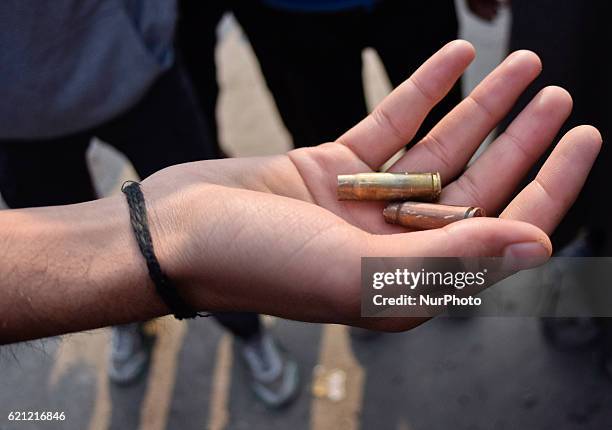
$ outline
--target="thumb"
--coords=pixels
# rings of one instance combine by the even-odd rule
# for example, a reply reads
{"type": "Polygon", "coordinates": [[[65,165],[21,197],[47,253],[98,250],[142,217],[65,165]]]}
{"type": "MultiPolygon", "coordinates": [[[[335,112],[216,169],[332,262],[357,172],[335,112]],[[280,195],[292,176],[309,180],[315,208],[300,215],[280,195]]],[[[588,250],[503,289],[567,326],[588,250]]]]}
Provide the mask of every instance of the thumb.
{"type": "Polygon", "coordinates": [[[521,270],[539,266],[547,261],[552,252],[552,246],[548,235],[537,227],[527,223],[514,220],[494,218],[472,218],[455,223],[441,229],[383,236],[373,236],[369,248],[372,256],[405,257],[504,257],[504,267],[511,270],[521,270]]]}

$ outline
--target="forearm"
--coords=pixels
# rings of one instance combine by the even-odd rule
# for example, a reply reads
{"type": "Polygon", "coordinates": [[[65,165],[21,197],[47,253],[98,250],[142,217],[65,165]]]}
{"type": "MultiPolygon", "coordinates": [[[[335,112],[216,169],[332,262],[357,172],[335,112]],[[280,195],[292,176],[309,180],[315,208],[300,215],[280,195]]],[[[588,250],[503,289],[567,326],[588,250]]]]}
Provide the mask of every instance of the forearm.
{"type": "Polygon", "coordinates": [[[0,343],[7,343],[155,317],[167,312],[150,282],[144,261],[132,236],[127,207],[122,195],[79,205],[21,210],[0,211],[0,343]]]}

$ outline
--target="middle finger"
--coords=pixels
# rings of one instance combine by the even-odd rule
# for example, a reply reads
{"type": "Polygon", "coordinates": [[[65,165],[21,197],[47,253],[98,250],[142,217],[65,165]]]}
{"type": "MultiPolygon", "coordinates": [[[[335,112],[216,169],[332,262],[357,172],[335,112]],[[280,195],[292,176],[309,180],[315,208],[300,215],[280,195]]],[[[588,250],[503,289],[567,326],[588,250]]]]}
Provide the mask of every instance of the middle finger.
{"type": "Polygon", "coordinates": [[[479,84],[472,93],[448,114],[418,143],[390,168],[390,171],[440,171],[444,183],[448,183],[461,172],[473,154],[486,137],[509,111],[526,88],[541,72],[541,62],[537,55],[529,51],[518,51],[512,54],[479,84]]]}
{"type": "Polygon", "coordinates": [[[539,93],[511,124],[493,143],[457,180],[450,184],[443,190],[442,199],[447,204],[465,204],[482,207],[491,215],[497,212],[507,201],[532,166],[539,158],[550,144],[571,112],[572,104],[571,95],[559,87],[547,87],[539,93]]]}

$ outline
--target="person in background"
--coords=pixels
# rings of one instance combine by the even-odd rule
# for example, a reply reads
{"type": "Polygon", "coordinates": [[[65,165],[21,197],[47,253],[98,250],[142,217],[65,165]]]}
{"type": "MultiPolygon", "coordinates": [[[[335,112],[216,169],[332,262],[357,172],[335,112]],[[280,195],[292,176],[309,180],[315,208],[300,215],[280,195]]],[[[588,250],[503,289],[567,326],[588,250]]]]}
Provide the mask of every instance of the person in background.
{"type": "MultiPolygon", "coordinates": [[[[97,196],[86,161],[86,151],[95,136],[111,145],[127,156],[142,179],[170,165],[219,157],[208,127],[201,115],[189,81],[174,58],[175,2],[163,0],[111,0],[104,2],[89,0],[59,0],[51,9],[34,0],[6,0],[0,6],[0,93],[0,193],[10,209],[70,204],[94,200],[97,196]]],[[[240,340],[242,354],[255,392],[270,406],[279,406],[288,402],[297,391],[297,367],[262,325],[256,313],[215,313],[213,317],[240,340]]],[[[150,357],[152,339],[144,334],[141,323],[113,327],[109,376],[115,383],[126,384],[134,381],[144,373],[150,357]]]]}
{"type": "Polygon", "coordinates": [[[176,28],[176,51],[192,83],[196,98],[202,112],[206,117],[210,132],[211,140],[220,158],[225,155],[220,146],[216,112],[219,93],[215,52],[217,44],[217,27],[222,17],[230,8],[229,0],[178,0],[178,20],[176,28]]]}
{"type": "MultiPolygon", "coordinates": [[[[311,146],[337,138],[341,133],[366,115],[367,110],[362,79],[362,51],[367,47],[375,48],[382,60],[393,86],[397,86],[427,58],[447,42],[457,38],[458,28],[454,0],[445,0],[438,2],[408,2],[401,0],[232,0],[225,7],[231,8],[252,44],[268,86],[274,98],[283,121],[292,136],[295,147],[311,146]]],[[[187,68],[197,88],[209,85],[212,47],[210,9],[223,10],[223,5],[217,0],[205,3],[192,0],[181,0],[182,13],[178,31],[178,49],[186,59],[187,68]]],[[[440,105],[435,108],[423,126],[418,138],[462,99],[459,82],[440,105]]],[[[210,102],[199,93],[203,105],[210,102]]]]}
{"type": "MultiPolygon", "coordinates": [[[[573,113],[560,134],[587,118],[599,128],[605,141],[611,136],[612,110],[609,100],[612,95],[612,86],[609,81],[612,71],[611,63],[602,59],[601,52],[606,52],[609,38],[608,20],[612,13],[612,6],[609,2],[597,0],[580,2],[569,0],[544,0],[536,2],[524,0],[512,0],[511,5],[513,16],[509,50],[528,49],[535,51],[542,59],[546,67],[536,82],[523,96],[504,124],[510,123],[536,92],[544,86],[552,84],[563,86],[571,92],[574,102],[573,113]]],[[[606,204],[609,180],[608,174],[612,164],[612,150],[605,145],[579,198],[552,237],[558,256],[572,257],[599,257],[612,255],[612,226],[606,204]]],[[[545,336],[555,344],[563,348],[584,346],[598,339],[603,347],[603,360],[605,372],[612,378],[612,327],[606,318],[592,319],[579,318],[565,319],[555,318],[542,320],[545,336]]]]}
{"type": "MultiPolygon", "coordinates": [[[[436,2],[411,2],[400,0],[215,0],[207,1],[181,0],[177,40],[178,49],[195,86],[199,101],[210,122],[214,124],[218,90],[215,65],[216,27],[224,12],[231,10],[248,36],[284,124],[290,132],[295,147],[311,146],[334,139],[367,114],[362,76],[362,51],[368,47],[374,48],[380,56],[393,86],[398,85],[435,51],[458,35],[458,24],[454,0],[444,0],[436,2]]],[[[418,142],[461,98],[461,82],[457,82],[441,104],[435,107],[413,140],[418,142]]],[[[484,19],[494,19],[500,4],[499,0],[466,0],[470,9],[484,19]]],[[[213,135],[217,138],[215,125],[213,135]]]]}

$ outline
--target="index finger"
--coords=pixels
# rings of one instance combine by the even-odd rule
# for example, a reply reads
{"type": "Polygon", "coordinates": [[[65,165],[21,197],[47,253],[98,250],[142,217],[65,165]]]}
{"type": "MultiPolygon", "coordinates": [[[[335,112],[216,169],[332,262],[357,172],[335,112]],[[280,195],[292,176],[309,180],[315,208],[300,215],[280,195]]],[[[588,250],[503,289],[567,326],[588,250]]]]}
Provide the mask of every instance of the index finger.
{"type": "Polygon", "coordinates": [[[399,86],[376,107],[374,111],[358,124],[340,137],[337,141],[347,146],[362,160],[374,170],[378,170],[385,162],[412,139],[429,112],[450,90],[475,57],[475,50],[468,41],[458,40],[446,45],[428,60],[407,80],[399,86]]]}

